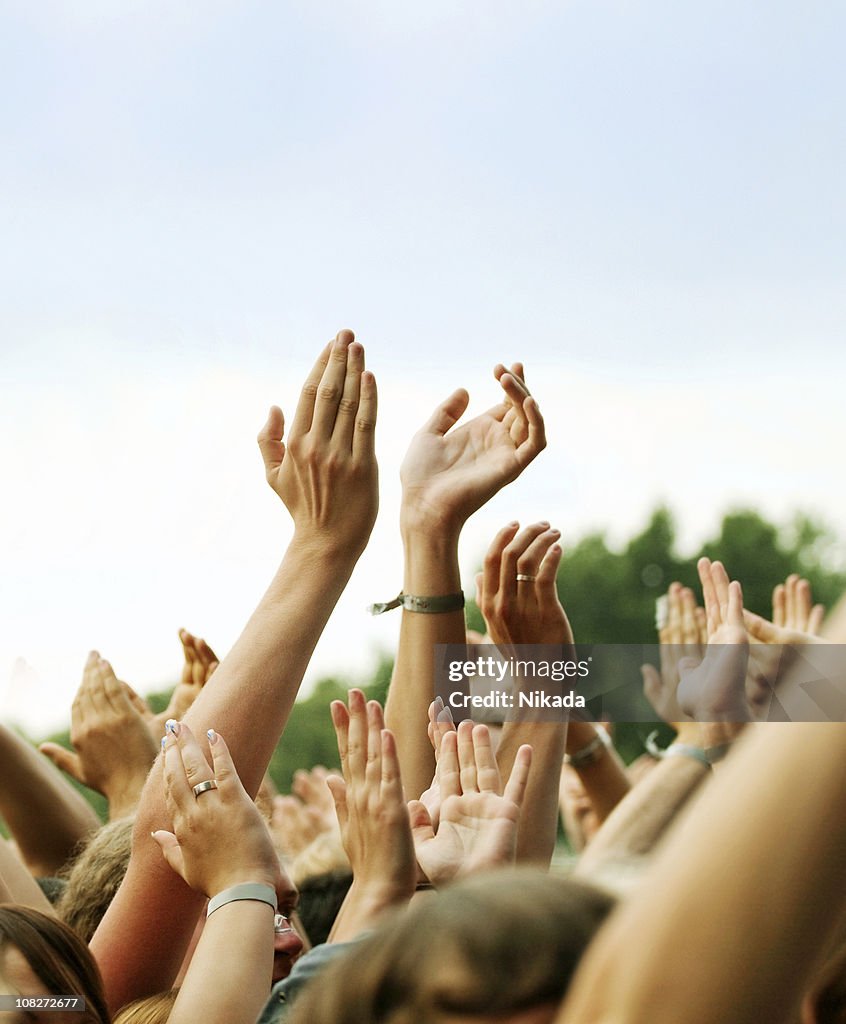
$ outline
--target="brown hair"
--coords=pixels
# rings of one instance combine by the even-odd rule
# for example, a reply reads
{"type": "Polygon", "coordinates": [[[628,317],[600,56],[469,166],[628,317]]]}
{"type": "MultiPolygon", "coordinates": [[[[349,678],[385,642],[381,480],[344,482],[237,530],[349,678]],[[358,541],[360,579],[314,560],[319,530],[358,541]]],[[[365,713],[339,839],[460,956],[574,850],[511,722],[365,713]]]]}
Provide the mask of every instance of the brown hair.
{"type": "Polygon", "coordinates": [[[561,1001],[584,950],[614,904],[613,897],[589,884],[525,869],[499,871],[468,880],[421,900],[390,920],[322,973],[317,983],[306,988],[291,1017],[298,1024],[420,1024],[437,1020],[440,1013],[495,1016],[561,1001]]]}
{"type": "Polygon", "coordinates": [[[13,947],[19,951],[35,974],[53,995],[75,995],[83,997],[86,1003],[86,1022],[93,1024],[110,1024],[110,1017],[106,1004],[102,982],[97,966],[87,947],[71,929],[56,919],[28,908],[6,904],[0,906],[0,958],[5,959],[6,952],[13,947]]]}
{"type": "Polygon", "coordinates": [[[96,832],[73,863],[68,878],[66,887],[56,907],[58,914],[85,942],[89,942],[119,887],[126,871],[130,859],[133,818],[122,818],[107,824],[96,832]]]}

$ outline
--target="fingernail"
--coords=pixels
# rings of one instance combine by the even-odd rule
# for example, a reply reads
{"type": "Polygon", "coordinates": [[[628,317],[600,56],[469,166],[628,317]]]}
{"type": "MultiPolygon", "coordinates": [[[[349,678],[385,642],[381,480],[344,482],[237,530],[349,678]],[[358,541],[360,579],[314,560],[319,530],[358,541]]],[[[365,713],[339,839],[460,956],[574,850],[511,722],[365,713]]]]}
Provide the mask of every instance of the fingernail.
{"type": "Polygon", "coordinates": [[[218,737],[214,729],[208,729],[207,734],[208,740],[211,745],[217,742],[218,737]]]}
{"type": "Polygon", "coordinates": [[[161,742],[161,747],[163,751],[165,750],[167,741],[167,737],[166,735],[162,737],[161,742]]]}
{"type": "Polygon", "coordinates": [[[437,695],[435,699],[436,707],[437,705],[440,709],[444,708],[444,702],[441,696],[437,695]]]}
{"type": "Polygon", "coordinates": [[[176,737],[179,735],[180,725],[177,721],[173,719],[166,720],[166,730],[172,733],[176,737]]]}

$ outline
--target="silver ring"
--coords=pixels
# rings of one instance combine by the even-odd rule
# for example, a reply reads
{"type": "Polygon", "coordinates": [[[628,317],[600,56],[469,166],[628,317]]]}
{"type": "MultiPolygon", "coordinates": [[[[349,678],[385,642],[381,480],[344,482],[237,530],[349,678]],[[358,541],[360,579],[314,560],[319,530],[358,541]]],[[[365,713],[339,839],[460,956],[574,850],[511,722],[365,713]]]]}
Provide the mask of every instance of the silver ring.
{"type": "Polygon", "coordinates": [[[516,578],[516,582],[536,582],[536,576],[522,573],[517,573],[516,578]]]}
{"type": "Polygon", "coordinates": [[[208,791],[213,790],[218,788],[217,780],[211,779],[202,782],[192,787],[192,791],[196,799],[202,794],[208,791]]]}

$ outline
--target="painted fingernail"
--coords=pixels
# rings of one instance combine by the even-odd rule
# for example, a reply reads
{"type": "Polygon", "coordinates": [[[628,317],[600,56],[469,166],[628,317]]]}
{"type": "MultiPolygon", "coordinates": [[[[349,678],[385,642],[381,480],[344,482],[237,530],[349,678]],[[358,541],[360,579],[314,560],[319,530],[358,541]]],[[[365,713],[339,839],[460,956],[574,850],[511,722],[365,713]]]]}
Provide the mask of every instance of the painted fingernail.
{"type": "Polygon", "coordinates": [[[438,708],[443,709],[444,707],[444,702],[441,696],[437,695],[435,699],[435,703],[438,708]]]}
{"type": "Polygon", "coordinates": [[[173,719],[168,719],[165,724],[166,724],[166,730],[173,734],[176,738],[179,734],[180,728],[180,723],[173,719]]]}
{"type": "Polygon", "coordinates": [[[207,732],[208,741],[212,745],[217,742],[218,737],[214,729],[209,729],[207,732]]]}

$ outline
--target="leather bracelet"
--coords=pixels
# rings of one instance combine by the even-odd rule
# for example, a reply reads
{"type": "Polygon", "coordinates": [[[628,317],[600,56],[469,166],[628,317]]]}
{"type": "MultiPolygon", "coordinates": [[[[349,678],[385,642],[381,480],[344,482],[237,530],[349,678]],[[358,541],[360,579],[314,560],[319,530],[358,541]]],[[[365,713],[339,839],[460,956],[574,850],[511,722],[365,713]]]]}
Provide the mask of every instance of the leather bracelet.
{"type": "Polygon", "coordinates": [[[564,754],[564,762],[577,769],[598,761],[612,745],[611,737],[605,729],[598,727],[594,738],[578,751],[571,755],[564,754]]]}
{"type": "Polygon", "coordinates": [[[207,909],[207,918],[217,910],[229,903],[244,900],[252,900],[266,903],[271,906],[275,914],[278,908],[276,890],[271,886],[266,884],[249,882],[233,886],[220,892],[210,900],[207,909]]]}
{"type": "Polygon", "coordinates": [[[401,606],[406,611],[434,614],[463,610],[465,603],[463,591],[457,593],[447,595],[425,596],[409,595],[402,592],[392,601],[376,603],[369,606],[368,611],[373,615],[378,615],[401,606]]]}
{"type": "Polygon", "coordinates": [[[658,730],[654,730],[647,738],[645,744],[646,749],[649,754],[659,760],[674,756],[685,756],[696,761],[709,769],[712,763],[708,756],[708,751],[690,744],[675,742],[662,751],[657,745],[658,730]]]}

